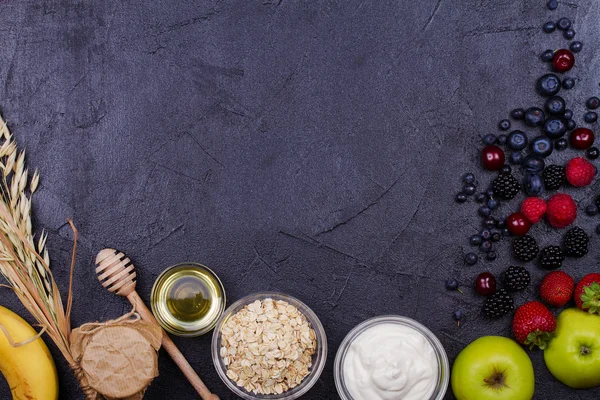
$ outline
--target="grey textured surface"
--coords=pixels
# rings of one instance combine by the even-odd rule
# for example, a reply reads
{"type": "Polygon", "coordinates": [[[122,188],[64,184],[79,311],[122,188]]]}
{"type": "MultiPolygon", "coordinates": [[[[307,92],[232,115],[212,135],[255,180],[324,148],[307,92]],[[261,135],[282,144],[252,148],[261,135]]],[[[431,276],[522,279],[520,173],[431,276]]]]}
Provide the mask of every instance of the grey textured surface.
{"type": "MultiPolygon", "coordinates": [[[[34,202],[37,229],[47,229],[55,276],[64,289],[71,244],[66,218],[72,216],[82,235],[75,279],[74,324],[116,317],[129,309],[125,301],[104,291],[93,273],[93,256],[105,246],[121,249],[132,258],[139,271],[139,293],[148,300],[152,282],[166,266],[188,260],[202,262],[216,270],[224,282],[230,302],[257,291],[278,290],[302,299],[318,313],[328,333],[329,357],[324,373],[305,399],[338,399],[333,381],[333,358],[344,335],[361,320],[381,314],[403,314],[423,322],[439,336],[452,360],[468,342],[482,335],[510,335],[509,318],[489,323],[480,316],[481,299],[474,295],[468,283],[482,270],[501,271],[511,263],[507,240],[500,245],[498,261],[464,268],[461,257],[468,249],[466,238],[479,229],[475,203],[453,204],[461,173],[473,169],[483,185],[492,178],[478,167],[479,137],[496,130],[496,123],[515,107],[541,104],[532,84],[546,67],[537,59],[542,50],[567,46],[561,34],[544,35],[539,27],[547,20],[570,16],[584,48],[571,75],[577,79],[577,87],[565,95],[580,119],[583,99],[598,93],[600,58],[595,50],[600,4],[592,0],[562,2],[556,12],[546,10],[543,1],[521,0],[329,1],[261,0],[231,1],[4,1],[0,1],[0,108],[21,145],[28,149],[30,168],[39,167],[43,182],[34,202]],[[465,294],[446,293],[442,282],[454,275],[467,285],[465,294]],[[457,308],[465,309],[465,322],[459,330],[449,315],[457,308]]],[[[233,398],[213,371],[208,336],[175,340],[210,388],[224,399],[233,398]]],[[[169,358],[160,353],[160,375],[147,392],[147,399],[192,399],[196,396],[169,358]]],[[[600,398],[600,390],[572,391],[550,377],[539,352],[530,352],[536,369],[536,400],[600,398]]],[[[62,400],[82,398],[71,372],[57,354],[62,400]]],[[[566,267],[577,278],[594,269],[599,257],[594,238],[592,254],[566,267]]],[[[560,235],[540,224],[532,231],[542,245],[558,241],[560,235]]],[[[583,208],[595,189],[572,192],[583,208]]],[[[22,308],[8,291],[0,302],[18,311],[22,308]]],[[[577,222],[591,232],[596,222],[582,215],[577,222]]],[[[520,303],[537,296],[533,287],[515,300],[520,303]]],[[[558,163],[574,155],[569,151],[551,158],[558,163]]],[[[503,216],[520,203],[516,200],[498,212],[503,216]]],[[[0,382],[0,398],[9,397],[7,385],[0,382]]],[[[543,273],[531,266],[536,285],[543,273]]]]}

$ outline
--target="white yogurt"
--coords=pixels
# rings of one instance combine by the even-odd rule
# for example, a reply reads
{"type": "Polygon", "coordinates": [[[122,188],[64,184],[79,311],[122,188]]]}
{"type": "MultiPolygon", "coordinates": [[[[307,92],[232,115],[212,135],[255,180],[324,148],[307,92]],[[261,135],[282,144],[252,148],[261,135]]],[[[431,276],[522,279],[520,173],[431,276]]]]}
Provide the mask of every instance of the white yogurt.
{"type": "Polygon", "coordinates": [[[368,328],[356,337],[350,345],[344,360],[342,368],[345,384],[354,400],[426,400],[430,398],[436,386],[438,379],[438,361],[433,347],[424,335],[411,327],[390,323],[382,323],[368,328]]]}

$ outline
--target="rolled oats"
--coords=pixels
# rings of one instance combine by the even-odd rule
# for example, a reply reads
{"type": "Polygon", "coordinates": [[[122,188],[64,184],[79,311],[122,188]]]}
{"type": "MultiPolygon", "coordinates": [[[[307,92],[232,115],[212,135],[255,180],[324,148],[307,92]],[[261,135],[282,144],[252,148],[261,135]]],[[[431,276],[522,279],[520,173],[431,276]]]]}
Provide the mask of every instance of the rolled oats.
{"type": "Polygon", "coordinates": [[[281,394],[298,385],[308,375],[316,349],[316,334],[305,316],[294,306],[284,301],[268,298],[262,301],[258,300],[247,305],[230,317],[221,329],[222,341],[219,353],[227,368],[227,377],[249,392],[257,394],[281,394]]]}

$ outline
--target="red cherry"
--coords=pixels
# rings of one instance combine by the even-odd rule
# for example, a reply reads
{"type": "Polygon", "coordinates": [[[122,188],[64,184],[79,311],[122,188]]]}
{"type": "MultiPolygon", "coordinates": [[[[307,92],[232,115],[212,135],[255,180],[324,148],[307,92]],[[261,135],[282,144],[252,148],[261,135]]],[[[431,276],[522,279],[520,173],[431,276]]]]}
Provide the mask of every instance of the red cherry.
{"type": "Polygon", "coordinates": [[[489,272],[483,272],[476,277],[475,284],[475,289],[477,293],[484,296],[488,296],[494,294],[496,291],[496,280],[493,274],[489,272]]]}
{"type": "Polygon", "coordinates": [[[593,131],[587,128],[577,128],[571,132],[570,137],[570,143],[573,148],[582,150],[589,148],[593,145],[595,138],[593,131]]]}
{"type": "Polygon", "coordinates": [[[519,212],[515,212],[508,217],[506,221],[506,226],[510,233],[517,236],[522,236],[526,235],[529,230],[530,230],[531,224],[523,214],[519,212]]]}
{"type": "Polygon", "coordinates": [[[505,156],[503,150],[499,147],[494,145],[490,145],[485,147],[482,151],[481,156],[482,163],[485,168],[489,170],[497,170],[501,169],[505,162],[505,156]]]}
{"type": "Polygon", "coordinates": [[[566,49],[562,49],[555,51],[552,62],[554,70],[560,73],[563,73],[568,71],[573,67],[575,60],[574,54],[570,51],[566,49]]]}

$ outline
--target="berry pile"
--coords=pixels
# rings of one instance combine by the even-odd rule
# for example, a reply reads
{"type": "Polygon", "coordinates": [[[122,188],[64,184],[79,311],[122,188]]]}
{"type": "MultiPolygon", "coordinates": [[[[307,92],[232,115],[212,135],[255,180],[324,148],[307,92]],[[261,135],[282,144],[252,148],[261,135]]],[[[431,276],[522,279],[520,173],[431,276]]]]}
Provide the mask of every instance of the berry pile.
{"type": "MultiPolygon", "coordinates": [[[[588,187],[594,182],[597,172],[593,162],[600,157],[600,150],[594,146],[595,134],[593,127],[598,121],[596,110],[600,108],[600,98],[593,96],[582,102],[586,109],[583,113],[576,115],[560,92],[574,88],[575,79],[566,75],[576,64],[576,54],[583,50],[583,42],[573,40],[576,35],[572,22],[566,17],[542,25],[545,33],[561,32],[563,37],[570,42],[566,48],[550,49],[542,52],[541,60],[550,64],[551,72],[545,73],[536,80],[536,90],[544,99],[543,104],[513,109],[507,118],[500,120],[497,126],[501,133],[484,135],[479,156],[483,170],[494,173],[487,179],[471,172],[463,175],[461,191],[454,197],[457,203],[466,203],[471,199],[480,204],[477,210],[482,226],[481,230],[469,238],[469,244],[477,249],[464,254],[465,265],[477,265],[480,259],[491,261],[497,258],[496,246],[506,237],[512,237],[512,253],[515,259],[524,264],[535,261],[542,270],[556,270],[562,267],[567,257],[583,257],[588,253],[589,237],[583,229],[574,225],[578,215],[578,207],[571,195],[563,192],[588,187]],[[538,243],[535,236],[539,229],[534,226],[543,220],[553,229],[565,229],[561,243],[538,243]],[[553,158],[551,163],[547,162],[550,156],[568,149],[575,154],[564,164],[553,158]],[[519,209],[510,210],[512,200],[521,196],[525,197],[519,209]],[[488,185],[479,183],[485,180],[489,181],[488,185]]],[[[499,318],[515,310],[511,292],[527,289],[531,281],[530,272],[522,266],[511,266],[501,275],[503,280],[497,281],[492,272],[483,272],[475,279],[475,292],[485,297],[483,313],[490,318],[499,318]]],[[[540,287],[541,299],[552,306],[566,305],[573,293],[573,279],[561,271],[551,271],[540,287]]],[[[544,347],[555,323],[554,318],[544,305],[538,302],[533,302],[517,314],[513,327],[522,339],[525,332],[522,326],[530,315],[538,315],[545,323],[540,329],[541,334],[526,343],[544,347]]],[[[584,209],[588,216],[600,215],[600,195],[584,209]]],[[[600,310],[600,282],[598,282],[598,298],[585,298],[600,310]]],[[[551,11],[557,8],[557,1],[551,0],[546,4],[551,11]]],[[[595,230],[600,235],[600,223],[595,230]]]]}

